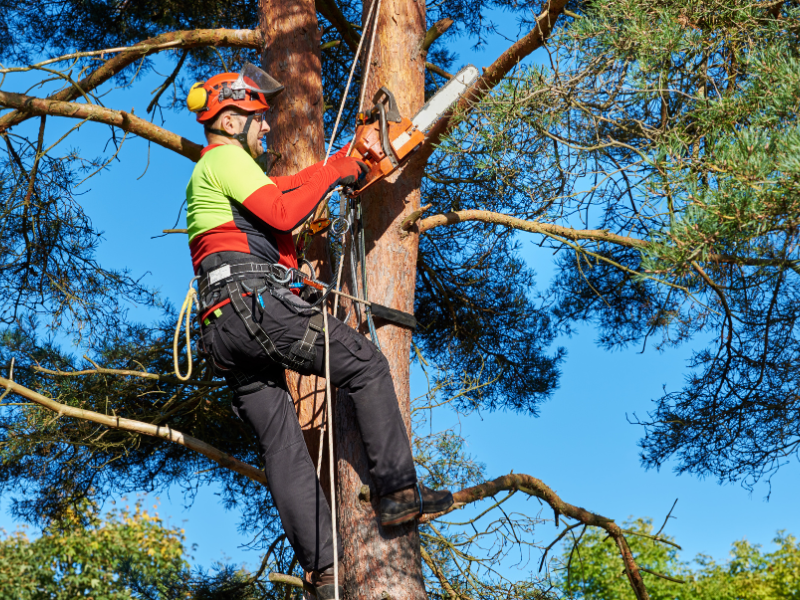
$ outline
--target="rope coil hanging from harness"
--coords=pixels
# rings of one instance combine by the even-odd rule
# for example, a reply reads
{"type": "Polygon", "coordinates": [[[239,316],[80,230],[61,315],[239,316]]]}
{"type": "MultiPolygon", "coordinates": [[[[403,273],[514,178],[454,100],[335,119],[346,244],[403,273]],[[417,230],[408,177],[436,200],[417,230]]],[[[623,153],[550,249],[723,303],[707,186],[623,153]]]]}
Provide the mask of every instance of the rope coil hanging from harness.
{"type": "Polygon", "coordinates": [[[193,364],[191,345],[191,329],[192,307],[200,308],[197,292],[194,286],[194,282],[200,278],[194,277],[190,282],[189,288],[178,315],[177,323],[174,335],[173,344],[173,355],[175,376],[181,381],[186,381],[190,379],[192,374],[193,364]],[[186,375],[180,373],[178,344],[180,335],[181,326],[181,322],[185,317],[185,326],[186,348],[188,367],[186,375]]]}

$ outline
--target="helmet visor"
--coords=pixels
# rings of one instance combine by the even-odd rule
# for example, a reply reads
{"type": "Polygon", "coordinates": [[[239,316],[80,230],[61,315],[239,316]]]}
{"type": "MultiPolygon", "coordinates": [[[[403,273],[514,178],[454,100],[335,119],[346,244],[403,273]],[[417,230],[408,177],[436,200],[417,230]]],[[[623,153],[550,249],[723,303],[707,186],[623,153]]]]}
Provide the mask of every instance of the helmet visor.
{"type": "Polygon", "coordinates": [[[234,90],[249,90],[253,93],[262,94],[265,101],[269,100],[275,97],[284,90],[284,86],[282,85],[268,74],[251,63],[246,63],[238,78],[230,88],[234,90]]]}

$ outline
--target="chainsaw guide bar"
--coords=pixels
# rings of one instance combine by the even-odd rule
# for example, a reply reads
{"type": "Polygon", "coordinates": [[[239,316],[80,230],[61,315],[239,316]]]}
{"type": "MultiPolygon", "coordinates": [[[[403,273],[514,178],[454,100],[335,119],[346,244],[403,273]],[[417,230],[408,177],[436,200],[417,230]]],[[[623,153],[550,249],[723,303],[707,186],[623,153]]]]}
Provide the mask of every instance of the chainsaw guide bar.
{"type": "Polygon", "coordinates": [[[401,166],[425,141],[425,132],[438,120],[445,115],[479,76],[478,68],[468,64],[432,96],[429,100],[411,120],[399,113],[395,97],[387,88],[381,87],[373,98],[374,106],[370,111],[358,114],[358,123],[353,144],[349,155],[366,163],[369,169],[360,188],[346,194],[352,197],[359,195],[374,183],[385,177],[401,166]]]}

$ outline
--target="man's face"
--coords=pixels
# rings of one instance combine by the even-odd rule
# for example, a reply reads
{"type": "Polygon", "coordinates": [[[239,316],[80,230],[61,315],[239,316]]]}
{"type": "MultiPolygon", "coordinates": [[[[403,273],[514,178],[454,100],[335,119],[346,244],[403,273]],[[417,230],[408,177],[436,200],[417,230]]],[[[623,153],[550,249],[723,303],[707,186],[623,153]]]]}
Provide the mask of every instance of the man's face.
{"type": "MultiPolygon", "coordinates": [[[[263,153],[262,139],[270,129],[266,121],[266,111],[260,111],[254,114],[247,136],[247,149],[255,159],[263,153]]],[[[243,132],[248,117],[248,113],[240,113],[233,110],[230,110],[223,113],[221,113],[214,125],[217,128],[223,130],[232,136],[243,132]]],[[[228,143],[239,143],[232,140],[228,143]]]]}
{"type": "MultiPolygon", "coordinates": [[[[266,115],[266,111],[261,111],[256,113],[249,129],[247,139],[250,153],[255,158],[264,153],[262,141],[265,135],[270,129],[267,123],[266,115]]],[[[244,123],[247,119],[242,119],[242,127],[244,127],[244,123]]]]}

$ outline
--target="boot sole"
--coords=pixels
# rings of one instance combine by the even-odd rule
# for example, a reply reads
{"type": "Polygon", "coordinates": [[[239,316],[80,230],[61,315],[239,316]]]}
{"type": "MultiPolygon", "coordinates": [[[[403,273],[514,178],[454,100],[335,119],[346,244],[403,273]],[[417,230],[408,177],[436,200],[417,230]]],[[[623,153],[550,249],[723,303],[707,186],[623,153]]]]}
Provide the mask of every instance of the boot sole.
{"type": "Polygon", "coordinates": [[[404,512],[399,515],[395,515],[388,520],[384,520],[381,516],[381,526],[390,526],[397,525],[412,521],[419,517],[420,513],[418,508],[413,508],[408,511],[404,512]]]}

